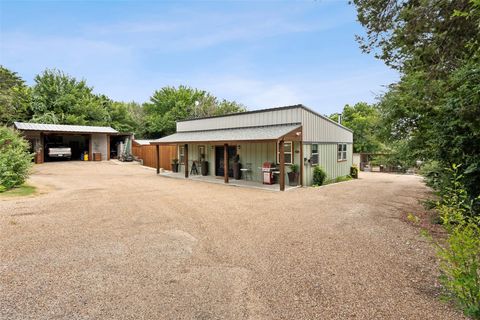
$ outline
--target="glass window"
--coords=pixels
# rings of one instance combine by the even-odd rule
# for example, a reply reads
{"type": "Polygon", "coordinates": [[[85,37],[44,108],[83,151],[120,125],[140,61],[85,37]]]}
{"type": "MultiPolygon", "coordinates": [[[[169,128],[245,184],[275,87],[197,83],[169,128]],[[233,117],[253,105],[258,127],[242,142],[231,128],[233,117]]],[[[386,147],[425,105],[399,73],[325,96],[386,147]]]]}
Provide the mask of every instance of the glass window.
{"type": "MultiPolygon", "coordinates": [[[[285,164],[293,164],[293,151],[292,153],[293,147],[293,143],[291,142],[284,142],[284,158],[285,164]]],[[[277,162],[280,163],[280,159],[279,156],[280,152],[278,152],[277,155],[277,162]]]]}
{"type": "Polygon", "coordinates": [[[347,144],[338,144],[337,151],[337,161],[346,161],[347,159],[347,144]]]}
{"type": "Polygon", "coordinates": [[[313,165],[317,165],[319,162],[318,145],[319,144],[312,144],[311,146],[311,150],[310,163],[313,165]]]}
{"type": "Polygon", "coordinates": [[[206,147],[204,145],[200,145],[199,147],[198,145],[198,159],[199,161],[203,161],[206,160],[206,147]]]}
{"type": "Polygon", "coordinates": [[[180,146],[179,149],[179,163],[184,164],[184,146],[180,146]]]}

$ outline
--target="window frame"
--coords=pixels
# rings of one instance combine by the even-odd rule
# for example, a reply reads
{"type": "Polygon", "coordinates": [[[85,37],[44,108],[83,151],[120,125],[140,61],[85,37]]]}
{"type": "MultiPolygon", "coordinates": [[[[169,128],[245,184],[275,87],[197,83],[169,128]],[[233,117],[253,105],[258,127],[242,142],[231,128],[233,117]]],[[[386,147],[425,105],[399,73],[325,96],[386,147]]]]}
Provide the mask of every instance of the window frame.
{"type": "Polygon", "coordinates": [[[180,145],[178,149],[179,157],[178,156],[179,162],[180,164],[184,164],[185,156],[185,147],[182,145],[180,145]]]}
{"type": "Polygon", "coordinates": [[[312,144],[311,146],[310,163],[313,165],[318,165],[319,163],[319,145],[317,144],[312,144]],[[314,145],[316,149],[316,152],[314,152],[314,145]],[[316,158],[316,162],[311,160],[316,158]]]}
{"type": "Polygon", "coordinates": [[[200,163],[202,159],[201,158],[201,154],[202,154],[201,150],[203,147],[203,153],[205,157],[204,161],[205,160],[206,162],[207,156],[207,149],[206,145],[198,145],[198,160],[200,163]]]}
{"type": "Polygon", "coordinates": [[[347,144],[345,143],[338,143],[337,146],[337,162],[340,162],[347,161],[347,144]]]}
{"type": "MultiPolygon", "coordinates": [[[[293,145],[293,141],[284,141],[284,149],[285,151],[286,144],[289,144],[290,146],[290,152],[288,152],[284,151],[284,156],[285,155],[289,154],[290,156],[290,162],[285,161],[285,165],[290,165],[294,164],[294,158],[293,145]]],[[[279,143],[277,143],[277,163],[280,163],[280,156],[279,158],[280,152],[279,147],[279,143]]],[[[286,159],[285,156],[284,157],[284,159],[286,159]]]]}

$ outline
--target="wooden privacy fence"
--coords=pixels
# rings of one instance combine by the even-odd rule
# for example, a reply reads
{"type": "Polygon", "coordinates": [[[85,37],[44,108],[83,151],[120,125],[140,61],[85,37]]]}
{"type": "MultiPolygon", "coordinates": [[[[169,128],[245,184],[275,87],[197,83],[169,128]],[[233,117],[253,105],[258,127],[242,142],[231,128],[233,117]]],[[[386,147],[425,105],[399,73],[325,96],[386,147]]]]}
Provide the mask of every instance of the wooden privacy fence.
{"type": "MultiPolygon", "coordinates": [[[[134,143],[132,147],[132,152],[134,156],[138,158],[143,160],[143,165],[154,168],[156,168],[156,145],[139,145],[134,143]]],[[[173,159],[177,158],[177,145],[160,145],[160,168],[163,168],[167,170],[171,170],[171,164],[173,159]]]]}

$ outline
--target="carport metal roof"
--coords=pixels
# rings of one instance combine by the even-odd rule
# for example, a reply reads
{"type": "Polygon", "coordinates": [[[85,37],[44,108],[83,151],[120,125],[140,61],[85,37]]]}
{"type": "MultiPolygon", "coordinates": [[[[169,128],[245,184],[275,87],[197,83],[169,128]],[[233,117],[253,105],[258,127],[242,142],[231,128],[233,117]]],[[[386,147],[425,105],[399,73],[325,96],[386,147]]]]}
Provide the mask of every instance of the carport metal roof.
{"type": "Polygon", "coordinates": [[[76,133],[106,133],[115,134],[119,132],[111,127],[95,126],[91,126],[69,125],[47,124],[31,123],[18,122],[14,122],[15,127],[19,130],[26,131],[38,131],[53,132],[76,133]]]}
{"type": "Polygon", "coordinates": [[[184,143],[207,142],[229,142],[233,141],[237,142],[246,141],[266,141],[277,140],[301,128],[301,124],[295,123],[295,124],[252,127],[225,129],[198,131],[179,132],[156,140],[150,143],[153,144],[163,144],[184,143]]]}

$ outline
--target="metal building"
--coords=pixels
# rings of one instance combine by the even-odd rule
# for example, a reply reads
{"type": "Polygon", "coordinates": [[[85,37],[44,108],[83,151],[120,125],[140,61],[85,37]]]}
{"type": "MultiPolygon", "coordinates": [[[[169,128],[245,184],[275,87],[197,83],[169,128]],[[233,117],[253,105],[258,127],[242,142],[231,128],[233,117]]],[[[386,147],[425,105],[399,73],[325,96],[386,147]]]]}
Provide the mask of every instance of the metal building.
{"type": "Polygon", "coordinates": [[[110,127],[71,125],[47,124],[15,122],[14,127],[23,134],[26,140],[30,141],[31,150],[35,155],[35,163],[42,163],[49,160],[47,151],[50,146],[62,146],[69,147],[72,153],[71,160],[78,160],[82,158],[82,154],[87,153],[89,161],[96,160],[110,160],[112,152],[114,155],[115,144],[119,139],[123,139],[131,134],[123,134],[110,127]]]}
{"type": "MultiPolygon", "coordinates": [[[[262,183],[265,177],[263,167],[266,162],[271,163],[276,176],[273,183],[278,183],[280,190],[284,190],[288,173],[294,166],[299,168],[299,184],[304,186],[313,185],[313,167],[319,165],[327,172],[327,180],[349,175],[352,162],[353,131],[317,113],[302,105],[295,105],[277,108],[258,110],[222,116],[216,116],[177,122],[176,133],[151,142],[155,145],[178,144],[179,171],[187,178],[192,172],[192,167],[207,166],[207,176],[222,176],[227,184],[231,177],[250,179],[262,183]],[[243,177],[235,176],[235,166],[240,167],[243,177]]],[[[157,173],[161,169],[157,165],[157,173]]]]}

